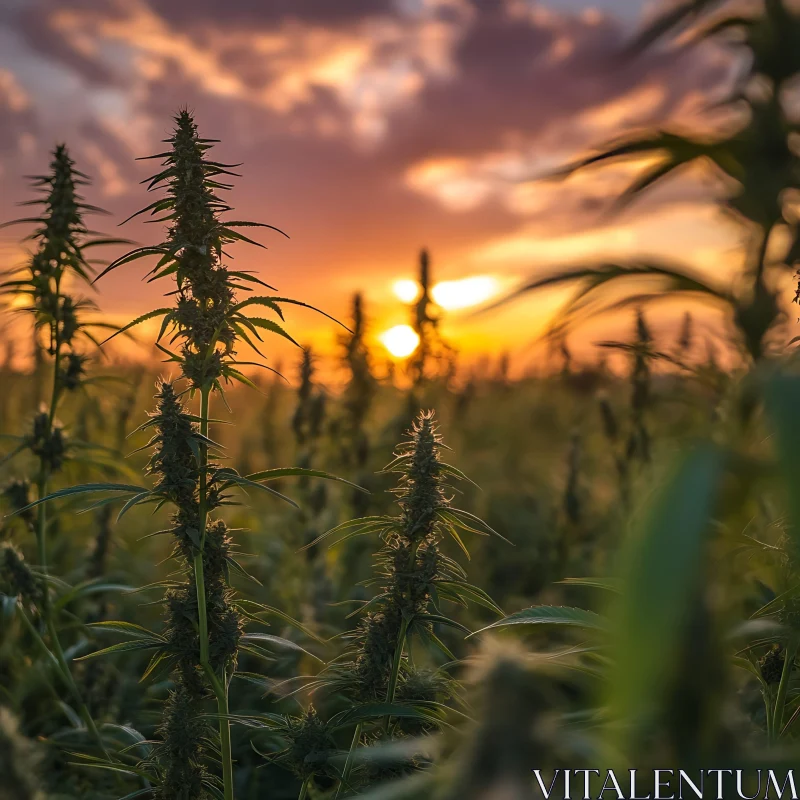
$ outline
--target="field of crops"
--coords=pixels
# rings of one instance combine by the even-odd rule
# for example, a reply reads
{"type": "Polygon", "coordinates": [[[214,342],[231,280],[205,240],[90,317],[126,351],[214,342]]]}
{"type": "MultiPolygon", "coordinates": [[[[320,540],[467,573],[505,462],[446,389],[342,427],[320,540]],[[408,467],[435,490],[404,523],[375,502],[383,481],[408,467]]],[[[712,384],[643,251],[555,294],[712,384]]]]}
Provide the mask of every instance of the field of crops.
{"type": "MultiPolygon", "coordinates": [[[[277,295],[265,274],[237,270],[229,256],[271,226],[234,218],[232,166],[215,161],[213,131],[199,131],[190,111],[179,109],[142,203],[152,239],[138,247],[94,233],[89,180],[62,145],[33,184],[21,236],[29,235],[30,259],[4,275],[2,309],[30,332],[31,359],[18,359],[10,342],[0,375],[0,800],[286,800],[429,798],[435,800],[526,800],[544,795],[555,770],[594,770],[574,785],[572,797],[630,797],[606,773],[639,770],[639,790],[659,797],[659,771],[728,769],[729,783],[708,782],[697,797],[763,797],[770,776],[796,799],[785,773],[800,756],[800,387],[786,287],[800,257],[795,198],[800,187],[796,125],[781,92],[800,69],[800,21],[775,0],[751,18],[721,16],[702,36],[737,31],[752,58],[731,101],[738,123],[701,140],[650,131],[572,167],[642,152],[659,158],[633,195],[690,161],[713,162],[733,187],[719,204],[741,224],[744,271],[734,279],[664,263],[609,264],[537,275],[520,294],[563,284],[578,288],[557,322],[575,329],[601,305],[630,320],[625,339],[598,343],[594,361],[574,359],[556,324],[552,359],[534,374],[512,379],[500,353],[460,370],[431,298],[425,253],[411,323],[420,344],[394,371],[379,370],[368,340],[369,308],[356,294],[349,318],[338,321],[339,350],[323,356],[297,346],[281,377],[264,359],[275,340],[304,341],[283,316],[304,299],[277,295]],[[139,260],[164,292],[164,304],[120,328],[102,321],[102,278],[139,260]],[[158,364],[100,357],[106,342],[156,322],[158,364]],[[654,334],[650,307],[665,297],[693,300],[674,335],[654,334]],[[714,345],[699,329],[705,302],[728,322],[714,345]],[[106,248],[121,255],[97,265],[106,248]]],[[[675,15],[647,33],[654,40],[685,19],[675,15]]]]}

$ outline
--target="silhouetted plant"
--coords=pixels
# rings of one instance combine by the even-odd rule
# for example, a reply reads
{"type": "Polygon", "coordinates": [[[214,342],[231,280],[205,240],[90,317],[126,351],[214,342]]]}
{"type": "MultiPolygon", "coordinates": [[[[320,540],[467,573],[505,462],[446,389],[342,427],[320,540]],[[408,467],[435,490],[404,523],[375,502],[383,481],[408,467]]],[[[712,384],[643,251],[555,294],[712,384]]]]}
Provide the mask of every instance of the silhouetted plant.
{"type": "Polygon", "coordinates": [[[176,542],[175,553],[183,569],[183,583],[169,587],[165,597],[167,623],[163,636],[125,622],[98,622],[98,628],[130,635],[134,638],[92,654],[141,649],[156,650],[146,675],[159,666],[172,667],[175,686],[164,712],[160,731],[163,738],[138,774],[145,774],[165,800],[196,800],[216,791],[217,779],[208,767],[219,758],[222,766],[222,793],[226,800],[234,798],[228,693],[239,649],[263,656],[260,644],[292,646],[286,639],[259,633],[243,633],[244,621],[258,621],[256,614],[276,611],[254,602],[246,613],[234,599],[227,579],[231,568],[244,572],[231,555],[232,546],[224,520],[210,516],[221,506],[230,503],[229,492],[235,488],[259,489],[289,501],[264,483],[288,475],[334,477],[321,472],[298,468],[268,470],[244,476],[211,460],[220,449],[209,437],[211,393],[224,393],[224,383],[232,381],[253,385],[240,369],[251,362],[238,360],[237,349],[241,342],[257,351],[264,332],[295,341],[274,319],[248,316],[244,310],[260,306],[282,320],[281,304],[310,305],[279,296],[255,295],[240,301],[236,292],[269,286],[249,272],[229,270],[223,263],[226,245],[239,241],[257,244],[236,230],[245,226],[273,227],[259,223],[221,221],[221,216],[230,209],[216,193],[231,187],[219,179],[232,173],[227,165],[206,158],[212,142],[199,137],[193,117],[186,111],[179,112],[169,150],[152,157],[163,159],[163,168],[149,180],[148,189],[166,188],[166,196],[142,209],[170,223],[165,242],[138,248],[112,262],[100,276],[145,256],[159,258],[148,279],[174,278],[176,306],[149,311],[119,330],[120,334],[149,319],[162,318],[156,346],[179,368],[191,394],[200,394],[199,416],[189,415],[172,383],[163,380],[159,385],[157,411],[143,427],[156,429],[148,445],[154,451],[147,470],[156,479],[153,488],[121,484],[86,484],[54,493],[51,498],[98,491],[129,497],[120,514],[144,503],[175,506],[170,530],[176,542]],[[211,743],[201,713],[207,695],[216,698],[220,744],[211,743]],[[160,342],[168,334],[180,351],[174,352],[160,342]]]}
{"type": "Polygon", "coordinates": [[[448,370],[448,362],[454,358],[453,348],[444,340],[439,329],[440,314],[431,294],[432,282],[428,250],[422,249],[419,256],[419,297],[414,304],[412,318],[412,326],[419,338],[419,343],[409,359],[408,366],[414,387],[418,387],[428,379],[442,374],[448,370]]]}
{"type": "MultiPolygon", "coordinates": [[[[719,41],[729,33],[728,43],[745,51],[724,107],[733,121],[714,135],[657,130],[630,136],[565,168],[565,174],[619,159],[640,157],[648,164],[616,202],[620,208],[688,164],[704,165],[725,176],[728,193],[721,207],[739,223],[746,246],[745,280],[736,291],[674,262],[634,260],[631,264],[607,264],[566,269],[534,279],[518,290],[517,294],[554,286],[575,284],[580,288],[562,311],[563,319],[585,318],[592,302],[609,283],[631,282],[638,287],[630,301],[654,300],[676,292],[700,298],[727,313],[737,328],[738,344],[746,358],[757,363],[772,352],[771,337],[783,316],[777,299],[779,273],[795,269],[800,255],[800,231],[790,207],[799,186],[798,158],[791,140],[798,134],[785,89],[799,72],[800,16],[783,0],[770,0],[743,15],[735,5],[720,9],[716,0],[692,0],[661,16],[633,43],[633,52],[671,32],[678,31],[693,44],[710,39],[719,41]],[[789,241],[788,248],[778,257],[767,251],[770,240],[783,233],[789,241]],[[641,291],[643,279],[650,285],[641,291]]],[[[619,299],[595,306],[594,311],[618,307],[619,299]]]]}
{"type": "MultiPolygon", "coordinates": [[[[44,382],[48,367],[49,398],[34,415],[27,433],[2,437],[16,444],[1,463],[28,451],[37,462],[36,495],[39,501],[47,495],[53,479],[69,461],[79,461],[92,466],[109,467],[109,462],[88,443],[69,436],[56,415],[64,395],[84,386],[88,356],[83,350],[86,345],[98,345],[96,330],[116,327],[90,317],[95,303],[68,293],[67,288],[73,282],[88,284],[95,273],[85,251],[96,246],[120,243],[125,240],[93,237],[84,224],[84,214],[101,210],[86,203],[79,193],[80,187],[89,184],[88,177],[77,170],[64,144],[54,149],[48,174],[33,177],[33,186],[42,194],[40,198],[24,203],[42,208],[40,216],[20,219],[8,224],[34,224],[34,231],[25,239],[35,243],[36,248],[23,270],[8,272],[0,286],[0,295],[13,298],[15,310],[30,317],[33,323],[36,370],[44,382]]],[[[69,664],[59,639],[57,615],[51,604],[52,584],[48,559],[48,532],[47,503],[39,502],[35,515],[30,511],[27,481],[15,481],[7,487],[5,493],[14,511],[20,513],[25,523],[35,533],[38,557],[37,569],[41,586],[35,611],[40,612],[42,625],[47,631],[49,654],[58,664],[58,672],[72,694],[88,729],[102,746],[102,740],[72,677],[69,664]]]]}
{"type": "MultiPolygon", "coordinates": [[[[321,456],[327,409],[327,399],[325,390],[315,382],[316,367],[314,353],[310,347],[305,347],[299,367],[300,380],[297,391],[297,400],[292,420],[292,427],[295,438],[298,465],[307,469],[317,467],[321,456]]],[[[300,518],[304,546],[316,539],[321,531],[320,518],[327,504],[328,494],[323,484],[312,484],[308,478],[301,478],[298,488],[302,498],[300,518]]],[[[309,574],[310,614],[319,619],[330,599],[331,589],[324,558],[316,548],[308,548],[306,552],[309,574]]]]}
{"type": "MultiPolygon", "coordinates": [[[[356,468],[359,484],[367,485],[371,479],[368,468],[371,445],[367,428],[367,418],[377,390],[377,382],[373,374],[369,350],[365,337],[367,325],[364,312],[362,295],[358,292],[353,298],[351,321],[352,334],[343,335],[340,340],[343,350],[343,360],[349,376],[342,398],[342,418],[337,427],[337,454],[343,466],[356,468]]],[[[367,496],[356,491],[351,498],[356,516],[362,516],[366,511],[367,496]]]]}

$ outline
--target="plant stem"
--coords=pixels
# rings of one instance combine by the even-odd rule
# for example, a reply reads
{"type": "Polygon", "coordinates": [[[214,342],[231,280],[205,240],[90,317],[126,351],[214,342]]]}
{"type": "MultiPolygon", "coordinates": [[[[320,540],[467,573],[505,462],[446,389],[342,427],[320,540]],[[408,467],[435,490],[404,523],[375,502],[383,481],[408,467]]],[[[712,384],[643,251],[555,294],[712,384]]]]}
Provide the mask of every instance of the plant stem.
{"type": "MultiPolygon", "coordinates": [[[[208,449],[202,442],[200,447],[201,457],[201,462],[199,466],[199,523],[200,547],[194,558],[194,569],[198,608],[200,662],[204,667],[208,662],[209,641],[204,576],[203,556],[206,536],[207,520],[206,498],[207,488],[208,449]]],[[[208,437],[209,422],[210,387],[205,386],[201,389],[200,426],[200,431],[203,437],[208,437]]]]}
{"type": "Polygon", "coordinates": [[[204,668],[212,685],[217,701],[223,774],[223,784],[225,800],[234,800],[232,752],[231,744],[228,697],[226,680],[221,681],[209,664],[204,664],[204,668]]]}
{"type": "Polygon", "coordinates": [[[777,694],[773,716],[772,732],[773,736],[773,740],[777,740],[780,736],[782,732],[786,700],[792,670],[795,658],[797,654],[799,641],[796,634],[792,634],[787,643],[783,668],[777,694]]]}
{"type": "MultiPolygon", "coordinates": [[[[54,360],[50,402],[45,435],[46,441],[51,437],[59,398],[59,375],[61,354],[60,313],[61,302],[60,287],[61,278],[59,274],[56,278],[55,288],[56,302],[56,318],[52,324],[51,331],[51,345],[53,349],[54,360]]],[[[42,576],[42,597],[43,615],[52,636],[54,628],[50,625],[51,615],[49,596],[46,535],[47,529],[46,503],[41,503],[38,509],[36,531],[39,565],[42,576]]],[[[37,482],[38,500],[46,496],[49,475],[44,458],[40,457],[39,475],[37,482]]]]}
{"type": "MultiPolygon", "coordinates": [[[[212,686],[217,702],[223,775],[224,800],[234,800],[232,750],[231,745],[228,696],[228,683],[224,674],[220,677],[215,672],[209,660],[209,644],[208,621],[203,560],[207,528],[207,490],[208,446],[201,442],[201,460],[199,466],[199,482],[198,499],[200,534],[200,547],[193,560],[193,568],[197,595],[200,663],[212,686]]],[[[204,438],[208,438],[210,394],[212,387],[204,385],[201,389],[200,424],[200,432],[204,438]]]]}
{"type": "Polygon", "coordinates": [[[298,800],[306,800],[308,793],[308,788],[311,780],[310,776],[304,780],[302,785],[298,796],[298,800]]]}
{"type": "MultiPolygon", "coordinates": [[[[48,658],[53,661],[72,695],[89,732],[96,741],[106,758],[110,759],[97,727],[74,679],[59,639],[50,601],[47,556],[47,503],[41,503],[38,507],[35,532],[36,536],[39,567],[42,577],[42,618],[51,640],[52,651],[45,643],[22,609],[19,609],[28,629],[35,637],[47,654],[48,658]]],[[[52,333],[54,349],[54,363],[50,405],[48,410],[45,438],[48,441],[52,434],[59,397],[59,376],[61,352],[60,321],[58,317],[53,324],[52,333]]],[[[49,474],[44,458],[40,457],[39,472],[37,482],[38,500],[47,496],[49,474]]],[[[56,281],[56,299],[60,302],[60,277],[56,281]]]]}
{"type": "MultiPolygon", "coordinates": [[[[408,621],[404,618],[402,622],[394,654],[392,667],[387,688],[386,703],[393,703],[399,675],[400,666],[402,658],[408,626],[408,621]]],[[[388,732],[391,716],[387,715],[384,719],[384,731],[388,732]]]]}
{"type": "Polygon", "coordinates": [[[334,800],[339,800],[348,782],[354,758],[354,754],[360,740],[363,723],[359,722],[356,727],[350,748],[347,757],[334,800]]]}
{"type": "Polygon", "coordinates": [[[51,621],[47,627],[56,646],[56,653],[52,652],[18,603],[17,608],[26,628],[34,639],[46,658],[51,662],[71,693],[78,707],[79,712],[86,725],[87,729],[96,741],[107,759],[111,760],[89,710],[82,698],[79,689],[75,683],[55,632],[54,626],[51,621]]]}
{"type": "Polygon", "coordinates": [[[764,694],[766,727],[767,737],[770,742],[773,738],[773,714],[772,691],[767,689],[764,694]]]}
{"type": "MultiPolygon", "coordinates": [[[[46,528],[47,528],[46,503],[42,503],[38,506],[35,533],[36,534],[39,569],[42,575],[42,615],[46,620],[50,618],[49,587],[47,561],[46,528]]],[[[47,495],[47,476],[45,466],[41,463],[37,483],[37,495],[39,499],[47,495]]]]}

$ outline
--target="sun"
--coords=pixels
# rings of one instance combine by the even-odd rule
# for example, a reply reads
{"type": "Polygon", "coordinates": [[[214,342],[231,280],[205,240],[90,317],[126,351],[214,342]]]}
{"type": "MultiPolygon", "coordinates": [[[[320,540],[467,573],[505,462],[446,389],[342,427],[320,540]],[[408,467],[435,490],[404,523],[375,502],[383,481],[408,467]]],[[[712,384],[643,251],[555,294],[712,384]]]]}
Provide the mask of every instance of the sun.
{"type": "Polygon", "coordinates": [[[420,291],[420,287],[418,283],[411,279],[400,279],[395,281],[392,288],[395,295],[398,299],[405,303],[412,303],[419,298],[420,291]]]}
{"type": "Polygon", "coordinates": [[[379,338],[390,354],[396,358],[405,358],[411,355],[415,351],[419,344],[419,335],[408,325],[397,325],[384,332],[379,338]]]}
{"type": "Polygon", "coordinates": [[[479,275],[456,280],[444,281],[435,285],[432,290],[432,298],[438,305],[447,310],[456,310],[475,306],[493,297],[499,291],[500,283],[497,278],[487,275],[479,275]]]}

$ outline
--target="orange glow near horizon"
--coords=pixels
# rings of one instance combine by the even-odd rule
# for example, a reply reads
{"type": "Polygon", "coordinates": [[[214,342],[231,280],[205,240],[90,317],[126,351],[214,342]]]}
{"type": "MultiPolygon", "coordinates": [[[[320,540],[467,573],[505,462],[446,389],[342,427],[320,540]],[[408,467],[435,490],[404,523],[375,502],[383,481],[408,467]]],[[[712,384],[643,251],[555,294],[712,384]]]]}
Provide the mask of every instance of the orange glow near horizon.
{"type": "Polygon", "coordinates": [[[395,295],[400,301],[410,304],[414,302],[418,299],[420,292],[420,287],[418,283],[411,279],[402,279],[394,282],[392,288],[395,295]]]}
{"type": "Polygon", "coordinates": [[[408,325],[397,325],[384,332],[379,338],[383,345],[393,357],[400,359],[410,356],[417,348],[419,344],[419,335],[408,325]]]}
{"type": "Polygon", "coordinates": [[[479,305],[499,293],[500,281],[492,276],[485,275],[468,277],[463,279],[440,282],[432,288],[432,297],[437,304],[446,310],[457,310],[479,305]]]}
{"type": "MultiPolygon", "coordinates": [[[[431,291],[432,298],[440,307],[448,311],[464,309],[477,305],[497,295],[500,289],[500,282],[496,277],[488,275],[480,275],[453,280],[443,281],[434,285],[431,291]]],[[[410,304],[416,301],[420,295],[420,286],[417,281],[410,279],[399,279],[392,284],[393,293],[403,303],[410,304]]]]}

